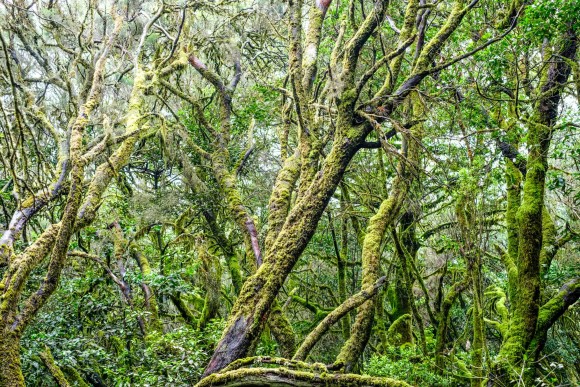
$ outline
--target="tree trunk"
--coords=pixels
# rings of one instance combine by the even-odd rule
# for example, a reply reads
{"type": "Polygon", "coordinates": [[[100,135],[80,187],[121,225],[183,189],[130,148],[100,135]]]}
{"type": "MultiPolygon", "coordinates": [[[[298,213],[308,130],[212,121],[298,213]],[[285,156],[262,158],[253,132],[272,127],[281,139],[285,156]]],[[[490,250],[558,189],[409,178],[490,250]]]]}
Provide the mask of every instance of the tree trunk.
{"type": "Polygon", "coordinates": [[[388,331],[388,341],[395,345],[401,345],[407,343],[412,343],[413,339],[412,333],[411,304],[414,300],[412,289],[412,282],[407,263],[407,259],[415,259],[418,246],[415,239],[415,228],[413,224],[413,213],[407,212],[402,216],[399,233],[401,249],[396,249],[395,254],[399,262],[396,274],[395,288],[393,313],[392,314],[392,324],[388,331]],[[408,253],[408,257],[403,250],[404,248],[408,253]]]}
{"type": "MultiPolygon", "coordinates": [[[[548,165],[547,157],[553,129],[558,116],[558,109],[562,93],[571,71],[569,61],[576,57],[578,40],[575,29],[573,27],[563,33],[561,46],[556,55],[548,48],[543,59],[547,65],[542,76],[542,81],[537,91],[541,97],[534,107],[534,113],[528,124],[527,142],[528,154],[521,203],[510,227],[517,227],[517,260],[508,266],[508,273],[513,272],[513,285],[510,290],[511,301],[513,308],[508,331],[499,351],[499,361],[496,365],[493,378],[506,385],[513,376],[513,371],[521,369],[524,358],[536,334],[537,325],[539,321],[541,284],[540,274],[541,254],[543,248],[544,204],[545,182],[548,165]]],[[[533,369],[525,374],[533,376],[533,369]]]]}
{"type": "Polygon", "coordinates": [[[454,302],[461,293],[469,284],[469,278],[465,278],[459,282],[455,282],[445,297],[441,306],[438,321],[435,351],[435,361],[437,372],[442,374],[445,368],[445,350],[447,339],[450,312],[454,302]]]}
{"type": "MultiPolygon", "coordinates": [[[[397,175],[394,179],[389,197],[383,201],[377,212],[369,221],[366,234],[363,242],[362,259],[362,286],[366,287],[371,285],[379,278],[380,266],[381,244],[388,227],[392,225],[398,215],[407,195],[411,183],[418,171],[417,166],[419,159],[419,151],[422,134],[422,124],[414,126],[411,130],[411,136],[403,137],[402,155],[405,159],[400,161],[397,170],[397,175]]],[[[374,300],[369,300],[358,309],[356,320],[352,327],[349,339],[342,348],[336,360],[336,364],[342,364],[347,371],[351,370],[362,353],[369,339],[374,318],[375,306],[374,300]]],[[[413,115],[421,116],[424,111],[418,96],[411,95],[413,115]]]]}
{"type": "Polygon", "coordinates": [[[0,336],[0,353],[2,358],[0,362],[0,386],[5,387],[16,387],[25,386],[24,379],[21,369],[20,352],[20,338],[8,328],[4,328],[4,330],[0,336]]]}
{"type": "MultiPolygon", "coordinates": [[[[328,156],[322,171],[318,173],[304,196],[291,211],[271,250],[267,252],[266,258],[256,273],[245,282],[239,297],[233,308],[226,328],[205,371],[204,376],[217,372],[236,359],[246,356],[254,341],[258,339],[272,304],[285,280],[315,231],[319,220],[342,177],[348,164],[368,132],[363,130],[352,130],[352,137],[344,136],[335,143],[328,156]]],[[[344,133],[344,129],[337,132],[344,133]]]]}

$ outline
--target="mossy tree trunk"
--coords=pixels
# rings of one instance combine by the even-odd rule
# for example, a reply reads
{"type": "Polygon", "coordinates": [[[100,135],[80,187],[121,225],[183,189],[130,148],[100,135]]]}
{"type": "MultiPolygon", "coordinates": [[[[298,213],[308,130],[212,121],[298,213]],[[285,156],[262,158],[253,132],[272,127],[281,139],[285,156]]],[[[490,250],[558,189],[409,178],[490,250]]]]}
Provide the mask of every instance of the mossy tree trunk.
{"type": "Polygon", "coordinates": [[[465,277],[465,278],[453,284],[443,299],[440,309],[438,319],[438,323],[436,332],[435,355],[435,363],[437,372],[443,374],[446,366],[445,361],[447,348],[446,347],[448,339],[448,334],[450,321],[450,314],[452,306],[461,293],[469,286],[470,281],[469,277],[465,277]]]}
{"type": "Polygon", "coordinates": [[[0,352],[2,355],[2,359],[0,362],[0,386],[12,387],[25,386],[24,379],[21,368],[20,351],[20,336],[13,332],[8,328],[4,328],[0,335],[0,352]]]}
{"type": "MultiPolygon", "coordinates": [[[[217,372],[235,360],[245,356],[259,338],[272,306],[281,287],[314,233],[328,202],[339,184],[352,157],[365,143],[366,137],[393,113],[426,76],[450,65],[452,62],[432,68],[434,58],[476,2],[467,3],[459,0],[454,5],[445,22],[427,43],[419,49],[415,65],[404,80],[390,83],[390,90],[385,91],[363,109],[359,109],[356,104],[362,89],[379,67],[371,69],[357,81],[355,77],[361,50],[376,29],[383,22],[387,1],[377,1],[372,9],[347,43],[338,38],[330,58],[335,65],[340,57],[343,61],[333,74],[341,81],[334,94],[336,102],[336,117],[331,148],[322,162],[310,163],[311,159],[306,161],[318,169],[313,175],[301,165],[301,173],[308,175],[299,177],[310,181],[306,184],[301,180],[298,199],[286,218],[271,249],[267,251],[263,263],[253,275],[247,279],[233,308],[222,336],[204,372],[204,377],[217,372]]],[[[303,73],[298,60],[302,54],[300,4],[292,2],[289,13],[292,17],[290,25],[291,34],[290,59],[294,88],[300,88],[303,73]]],[[[298,91],[293,98],[304,100],[295,102],[295,106],[300,129],[313,128],[312,122],[306,122],[308,115],[300,107],[305,106],[309,96],[298,91]]],[[[385,56],[384,63],[400,57],[414,39],[410,31],[410,36],[399,41],[399,47],[385,56]]],[[[419,1],[411,1],[406,19],[412,27],[416,19],[419,1]]],[[[319,1],[315,6],[328,8],[330,1],[319,1]]],[[[313,130],[303,135],[313,135],[313,130]]],[[[316,40],[309,37],[307,43],[316,40]]],[[[320,149],[314,144],[311,149],[320,149]]],[[[362,320],[369,321],[366,315],[362,320]]],[[[385,207],[393,206],[387,203],[385,207]]]]}
{"type": "MultiPolygon", "coordinates": [[[[380,277],[381,246],[383,239],[387,230],[395,221],[403,204],[412,181],[419,174],[419,151],[423,133],[422,125],[418,124],[411,128],[410,135],[403,138],[402,159],[399,163],[389,197],[382,202],[377,212],[369,221],[363,243],[362,256],[362,287],[368,287],[380,277]]],[[[369,300],[358,309],[356,319],[352,327],[349,339],[342,348],[335,362],[344,366],[347,371],[352,370],[367,344],[371,333],[376,305],[375,300],[369,300]]],[[[412,95],[414,116],[420,116],[424,111],[418,96],[412,95]]],[[[405,264],[404,269],[408,277],[406,283],[407,291],[411,290],[411,285],[406,263],[406,257],[403,253],[405,264]]]]}
{"type": "Polygon", "coordinates": [[[546,343],[548,331],[551,327],[566,311],[573,304],[580,298],[580,278],[576,278],[569,281],[563,285],[557,294],[541,307],[539,312],[536,332],[529,346],[528,353],[528,358],[538,361],[540,359],[541,353],[546,343]]]}
{"type": "Polygon", "coordinates": [[[413,313],[411,305],[414,301],[413,289],[409,266],[407,259],[415,259],[418,248],[418,244],[415,238],[414,216],[411,212],[407,211],[401,217],[399,229],[400,240],[395,243],[400,243],[400,248],[395,249],[395,255],[398,261],[398,265],[396,275],[397,280],[394,285],[393,306],[393,312],[391,313],[392,325],[389,329],[389,335],[388,340],[395,345],[400,345],[413,342],[411,313],[413,313]],[[403,318],[397,322],[398,319],[405,315],[409,318],[403,318]]]}
{"type": "Polygon", "coordinates": [[[296,370],[283,367],[279,368],[271,368],[261,367],[259,368],[247,368],[227,370],[226,372],[209,376],[198,383],[197,387],[215,386],[244,387],[312,387],[316,386],[357,387],[409,387],[410,385],[404,382],[388,378],[379,378],[367,376],[348,374],[334,374],[324,371],[315,373],[300,369],[296,370]]]}
{"type": "Polygon", "coordinates": [[[462,242],[460,250],[466,262],[467,271],[467,275],[471,280],[471,286],[473,297],[472,308],[473,341],[471,347],[471,360],[472,372],[471,385],[474,387],[481,386],[484,381],[483,358],[485,337],[484,334],[483,311],[483,299],[481,277],[481,254],[478,248],[478,239],[477,235],[480,229],[476,217],[474,192],[476,185],[467,176],[466,180],[461,184],[459,196],[456,203],[456,216],[458,220],[462,242]]]}
{"type": "MultiPolygon", "coordinates": [[[[141,127],[143,99],[148,88],[160,79],[168,76],[179,69],[183,69],[187,62],[186,53],[181,53],[166,67],[145,72],[139,66],[138,59],[134,64],[135,77],[125,118],[125,134],[112,139],[107,136],[100,142],[85,151],[84,130],[90,124],[91,114],[99,107],[105,75],[106,62],[116,43],[116,37],[120,33],[124,20],[122,16],[113,14],[114,24],[102,46],[95,55],[93,64],[87,74],[89,80],[79,94],[79,108],[77,117],[71,123],[68,156],[70,167],[67,178],[68,194],[60,222],[48,225],[37,239],[22,252],[13,256],[0,283],[0,341],[11,355],[6,365],[6,372],[1,374],[7,379],[7,385],[24,385],[19,369],[19,341],[24,331],[58,286],[61,273],[65,265],[69,243],[74,233],[92,223],[96,217],[103,195],[111,181],[128,162],[136,142],[143,137],[145,130],[141,127]],[[38,287],[26,300],[21,299],[31,273],[48,256],[50,256],[46,275],[38,287]],[[119,144],[106,160],[96,167],[88,186],[83,182],[85,166],[97,156],[104,152],[111,144],[119,144]]],[[[142,32],[146,36],[147,28],[142,32]]]]}
{"type": "Polygon", "coordinates": [[[39,354],[40,357],[58,385],[60,387],[70,387],[71,384],[69,382],[66,378],[62,370],[56,363],[52,354],[49,347],[45,346],[44,350],[39,354]]]}
{"type": "MultiPolygon", "coordinates": [[[[499,360],[494,377],[501,383],[506,383],[515,378],[514,373],[522,368],[522,363],[539,330],[541,305],[541,266],[542,250],[547,246],[544,242],[545,183],[548,166],[548,152],[555,124],[558,117],[558,108],[564,87],[571,72],[569,61],[576,57],[578,40],[576,31],[572,27],[561,36],[560,48],[555,56],[546,44],[543,60],[547,63],[541,75],[541,82],[537,91],[539,97],[534,107],[534,114],[527,123],[528,132],[526,142],[528,151],[521,200],[515,213],[516,197],[512,195],[514,204],[508,207],[508,238],[510,251],[506,254],[507,266],[510,282],[511,312],[509,326],[500,349],[499,360]],[[515,241],[517,233],[517,248],[515,241]]],[[[529,379],[533,375],[535,366],[533,357],[524,366],[529,379]]],[[[516,173],[508,161],[508,185],[512,182],[516,173]]]]}

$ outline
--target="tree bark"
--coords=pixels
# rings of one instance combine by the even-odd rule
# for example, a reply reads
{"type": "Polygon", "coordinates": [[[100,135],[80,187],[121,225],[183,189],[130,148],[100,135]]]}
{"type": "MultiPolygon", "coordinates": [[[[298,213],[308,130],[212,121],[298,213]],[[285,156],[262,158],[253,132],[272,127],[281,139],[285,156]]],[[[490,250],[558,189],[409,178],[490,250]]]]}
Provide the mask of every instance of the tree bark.
{"type": "MultiPolygon", "coordinates": [[[[534,114],[527,123],[528,129],[527,138],[528,156],[526,164],[527,171],[524,179],[521,202],[514,217],[508,218],[508,235],[512,251],[506,254],[510,284],[510,295],[512,306],[509,327],[499,352],[499,360],[496,365],[492,377],[492,382],[507,383],[512,379],[514,371],[520,369],[525,355],[529,350],[536,335],[539,321],[541,286],[541,263],[544,233],[545,189],[546,172],[548,168],[548,152],[554,128],[558,115],[558,109],[565,85],[571,72],[569,61],[576,57],[578,39],[575,29],[571,28],[563,33],[561,46],[556,56],[550,50],[546,50],[543,60],[547,65],[542,73],[541,82],[537,91],[540,96],[534,107],[534,114]],[[517,226],[517,256],[513,257],[510,253],[515,249],[515,233],[509,230],[517,226]]],[[[528,382],[533,379],[535,364],[527,364],[526,378],[528,382]]]]}
{"type": "Polygon", "coordinates": [[[312,236],[328,202],[341,179],[348,164],[358,147],[363,142],[367,132],[358,130],[353,137],[344,137],[335,144],[328,155],[322,171],[318,173],[304,196],[291,211],[277,239],[261,267],[245,282],[239,297],[233,308],[226,328],[205,371],[204,376],[217,372],[233,361],[246,355],[253,342],[258,338],[271,305],[288,275],[312,236]]]}
{"type": "Polygon", "coordinates": [[[21,368],[20,353],[20,337],[8,328],[4,328],[4,330],[0,335],[0,352],[2,355],[2,359],[0,362],[0,386],[7,387],[19,387],[25,385],[21,368]]]}

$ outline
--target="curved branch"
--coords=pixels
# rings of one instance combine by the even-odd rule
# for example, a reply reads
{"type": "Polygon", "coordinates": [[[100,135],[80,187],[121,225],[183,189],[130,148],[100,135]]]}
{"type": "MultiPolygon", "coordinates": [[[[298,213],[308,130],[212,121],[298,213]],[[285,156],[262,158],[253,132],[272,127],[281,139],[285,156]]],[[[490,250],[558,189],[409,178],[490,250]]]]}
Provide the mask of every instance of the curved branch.
{"type": "Polygon", "coordinates": [[[326,316],[319,324],[306,338],[295,354],[292,360],[304,360],[312,349],[316,344],[330,328],[349,312],[377,294],[378,289],[386,283],[386,276],[383,276],[370,287],[363,290],[347,299],[340,305],[326,316]]]}
{"type": "Polygon", "coordinates": [[[554,324],[580,297],[580,276],[569,281],[562,286],[559,292],[541,307],[538,314],[538,319],[536,333],[534,338],[530,346],[530,350],[533,351],[534,358],[537,359],[545,344],[548,331],[554,324]]]}
{"type": "Polygon", "coordinates": [[[315,373],[291,370],[284,368],[243,368],[236,370],[230,371],[218,374],[213,374],[201,380],[195,387],[218,386],[238,387],[245,386],[255,386],[285,387],[292,386],[301,387],[322,386],[377,387],[409,387],[407,383],[388,378],[382,378],[350,374],[315,373]]]}

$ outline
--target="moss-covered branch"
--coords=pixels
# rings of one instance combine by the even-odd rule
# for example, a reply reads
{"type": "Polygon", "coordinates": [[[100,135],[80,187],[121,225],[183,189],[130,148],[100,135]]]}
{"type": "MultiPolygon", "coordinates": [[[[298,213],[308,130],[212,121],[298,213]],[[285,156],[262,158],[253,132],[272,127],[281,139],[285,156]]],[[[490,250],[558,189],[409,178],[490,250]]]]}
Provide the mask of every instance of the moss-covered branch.
{"type": "Polygon", "coordinates": [[[375,284],[362,290],[349,298],[327,315],[305,339],[293,357],[293,360],[305,360],[312,349],[328,330],[349,312],[377,294],[378,289],[386,282],[386,277],[382,277],[374,283],[375,284]]]}
{"type": "Polygon", "coordinates": [[[298,154],[296,153],[286,158],[280,171],[278,172],[270,198],[268,206],[268,229],[265,241],[265,250],[268,251],[273,246],[284,223],[288,214],[290,207],[290,202],[295,185],[298,178],[300,170],[299,165],[300,159],[298,154]]]}
{"type": "Polygon", "coordinates": [[[279,368],[244,368],[211,375],[201,380],[195,387],[218,386],[240,387],[243,386],[280,386],[290,386],[303,387],[320,386],[379,387],[408,387],[408,383],[387,378],[381,378],[349,374],[317,373],[302,371],[297,371],[281,367],[279,368]]]}
{"type": "MultiPolygon", "coordinates": [[[[404,137],[402,149],[402,158],[397,167],[397,174],[393,181],[389,197],[383,201],[376,214],[372,216],[368,223],[365,237],[363,242],[362,259],[362,288],[370,286],[379,278],[380,267],[381,245],[386,231],[392,224],[398,215],[406,197],[412,181],[418,174],[419,149],[423,133],[422,124],[414,126],[410,131],[411,135],[404,137]]],[[[337,358],[337,363],[343,364],[348,372],[352,368],[362,353],[368,341],[371,331],[374,318],[375,304],[371,299],[358,309],[356,320],[352,327],[349,339],[342,348],[337,358]]],[[[418,95],[413,104],[413,114],[420,115],[424,112],[418,95]]]]}
{"type": "Polygon", "coordinates": [[[569,281],[562,286],[558,293],[542,306],[539,311],[536,331],[529,350],[530,354],[534,360],[538,359],[545,345],[548,331],[553,325],[580,297],[580,277],[569,281]]]}
{"type": "Polygon", "coordinates": [[[268,324],[273,335],[278,344],[280,356],[290,358],[296,349],[296,340],[294,331],[290,322],[284,313],[284,309],[280,306],[278,301],[275,301],[269,316],[268,324]]]}
{"type": "Polygon", "coordinates": [[[45,346],[44,350],[39,353],[39,355],[45,365],[48,369],[50,373],[59,387],[69,387],[71,386],[60,367],[56,363],[48,346],[45,346]]]}
{"type": "Polygon", "coordinates": [[[445,351],[449,326],[450,313],[454,302],[465,289],[469,286],[470,282],[469,276],[459,281],[454,283],[445,296],[441,305],[438,319],[439,323],[437,327],[436,337],[435,354],[436,365],[438,372],[443,372],[445,368],[445,351]]]}
{"type": "MultiPolygon", "coordinates": [[[[193,312],[187,305],[185,301],[184,301],[179,293],[175,294],[170,294],[170,298],[174,305],[177,309],[181,316],[187,324],[195,328],[198,320],[196,316],[193,312]]],[[[202,305],[206,301],[200,298],[200,304],[202,305]]]]}
{"type": "Polygon", "coordinates": [[[206,294],[202,311],[196,325],[199,330],[203,329],[211,319],[215,318],[218,312],[220,296],[220,291],[222,270],[218,259],[210,253],[204,241],[200,237],[196,242],[196,249],[201,262],[203,283],[206,291],[206,294]]]}

